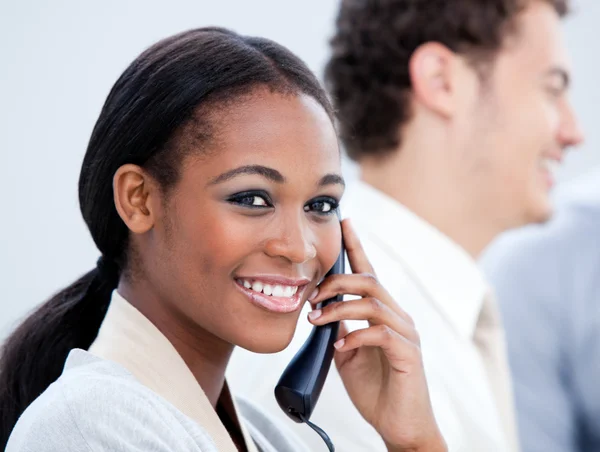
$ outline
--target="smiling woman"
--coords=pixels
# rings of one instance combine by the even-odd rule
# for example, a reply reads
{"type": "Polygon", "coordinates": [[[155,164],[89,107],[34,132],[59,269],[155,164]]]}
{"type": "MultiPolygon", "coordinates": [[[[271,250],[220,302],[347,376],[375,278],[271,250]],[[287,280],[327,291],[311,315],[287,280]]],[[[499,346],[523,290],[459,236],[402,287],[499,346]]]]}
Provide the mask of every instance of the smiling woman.
{"type": "Polygon", "coordinates": [[[414,324],[375,280],[373,271],[348,223],[340,225],[336,214],[344,186],[331,107],[318,82],[302,62],[284,48],[266,39],[243,37],[225,29],[207,28],[187,32],[161,41],[141,54],[119,78],[109,95],[95,127],[81,169],[79,195],[82,215],[101,254],[97,267],[45,303],[20,325],[4,345],[0,366],[0,445],[10,451],[152,450],[157,451],[299,451],[304,447],[249,403],[231,397],[224,375],[234,345],[258,352],[276,352],[289,345],[304,303],[347,293],[363,298],[316,311],[311,320],[316,325],[348,319],[369,319],[370,327],[349,334],[343,328],[336,352],[352,400],[392,450],[445,450],[432,414],[414,324]],[[342,229],[354,275],[337,275],[320,282],[339,256],[342,229]]]}

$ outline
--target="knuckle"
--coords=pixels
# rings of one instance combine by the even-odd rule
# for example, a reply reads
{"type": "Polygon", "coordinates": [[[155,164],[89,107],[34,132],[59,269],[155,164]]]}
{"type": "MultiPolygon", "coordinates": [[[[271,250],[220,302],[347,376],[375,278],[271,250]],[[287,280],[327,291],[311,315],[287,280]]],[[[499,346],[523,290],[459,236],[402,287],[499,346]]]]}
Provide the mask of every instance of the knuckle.
{"type": "Polygon", "coordinates": [[[376,276],[372,273],[363,273],[362,275],[370,286],[374,287],[379,285],[379,282],[376,276]]]}
{"type": "Polygon", "coordinates": [[[331,313],[338,314],[344,310],[346,306],[345,303],[341,302],[334,302],[327,306],[331,313]]]}
{"type": "Polygon", "coordinates": [[[376,313],[381,312],[383,309],[383,304],[376,298],[371,297],[367,299],[367,302],[370,310],[376,313]]]}
{"type": "Polygon", "coordinates": [[[391,340],[394,334],[393,330],[388,326],[386,325],[379,325],[375,328],[377,328],[379,333],[385,341],[390,340],[391,340]]]}
{"type": "Polygon", "coordinates": [[[421,349],[417,345],[413,344],[409,346],[406,352],[407,358],[410,362],[415,363],[420,362],[421,360],[421,349]]]}
{"type": "Polygon", "coordinates": [[[338,289],[341,284],[341,282],[339,276],[341,275],[330,275],[326,280],[329,285],[331,289],[336,290],[338,289]]]}

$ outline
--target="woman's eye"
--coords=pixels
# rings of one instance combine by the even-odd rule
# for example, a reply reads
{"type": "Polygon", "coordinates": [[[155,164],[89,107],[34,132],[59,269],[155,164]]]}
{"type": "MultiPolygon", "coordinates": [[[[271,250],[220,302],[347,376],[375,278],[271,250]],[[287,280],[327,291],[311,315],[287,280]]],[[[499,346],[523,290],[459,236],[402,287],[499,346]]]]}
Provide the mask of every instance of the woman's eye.
{"type": "Polygon", "coordinates": [[[235,204],[256,208],[261,208],[272,207],[266,195],[261,194],[247,193],[240,193],[242,194],[235,195],[230,198],[229,201],[235,204]]]}
{"type": "Polygon", "coordinates": [[[268,206],[268,205],[264,198],[263,198],[259,196],[251,196],[244,198],[244,203],[254,206],[268,206]]]}
{"type": "Polygon", "coordinates": [[[319,214],[330,214],[336,210],[339,203],[335,200],[331,198],[320,199],[314,200],[307,204],[304,209],[307,212],[311,211],[315,212],[319,214]]]}

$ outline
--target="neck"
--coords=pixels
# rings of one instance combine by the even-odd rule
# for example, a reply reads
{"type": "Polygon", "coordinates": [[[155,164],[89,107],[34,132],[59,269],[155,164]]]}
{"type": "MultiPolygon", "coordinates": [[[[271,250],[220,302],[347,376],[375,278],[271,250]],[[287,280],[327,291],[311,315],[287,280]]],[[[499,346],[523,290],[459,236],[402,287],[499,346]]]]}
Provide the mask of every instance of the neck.
{"type": "Polygon", "coordinates": [[[407,144],[384,159],[373,160],[365,159],[360,163],[361,179],[370,185],[396,200],[458,244],[476,260],[487,246],[502,230],[495,227],[493,214],[483,200],[477,199],[477,184],[468,180],[469,175],[452,160],[442,145],[435,149],[426,150],[424,146],[416,146],[412,148],[407,144]]]}
{"type": "Polygon", "coordinates": [[[119,292],[126,299],[158,328],[172,344],[183,359],[208,398],[212,406],[215,408],[222,392],[225,380],[225,372],[234,347],[230,344],[226,343],[219,338],[194,324],[181,313],[177,312],[169,303],[159,299],[158,294],[147,287],[153,287],[149,284],[124,281],[122,279],[118,288],[119,292]]]}

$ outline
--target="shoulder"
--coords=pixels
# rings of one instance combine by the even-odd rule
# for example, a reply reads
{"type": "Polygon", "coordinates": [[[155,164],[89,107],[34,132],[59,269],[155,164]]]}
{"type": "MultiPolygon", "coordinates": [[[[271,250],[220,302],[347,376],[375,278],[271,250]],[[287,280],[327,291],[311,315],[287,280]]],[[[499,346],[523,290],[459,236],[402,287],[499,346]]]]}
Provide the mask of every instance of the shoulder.
{"type": "MultiPolygon", "coordinates": [[[[10,438],[7,452],[44,451],[128,450],[137,447],[148,450],[160,451],[181,450],[201,450],[191,447],[199,443],[198,431],[194,432],[195,436],[183,425],[177,411],[150,390],[141,384],[123,368],[117,364],[101,359],[81,350],[73,350],[69,356],[63,373],[21,416],[10,438]]],[[[206,444],[211,445],[212,441],[205,435],[206,444]]]]}

